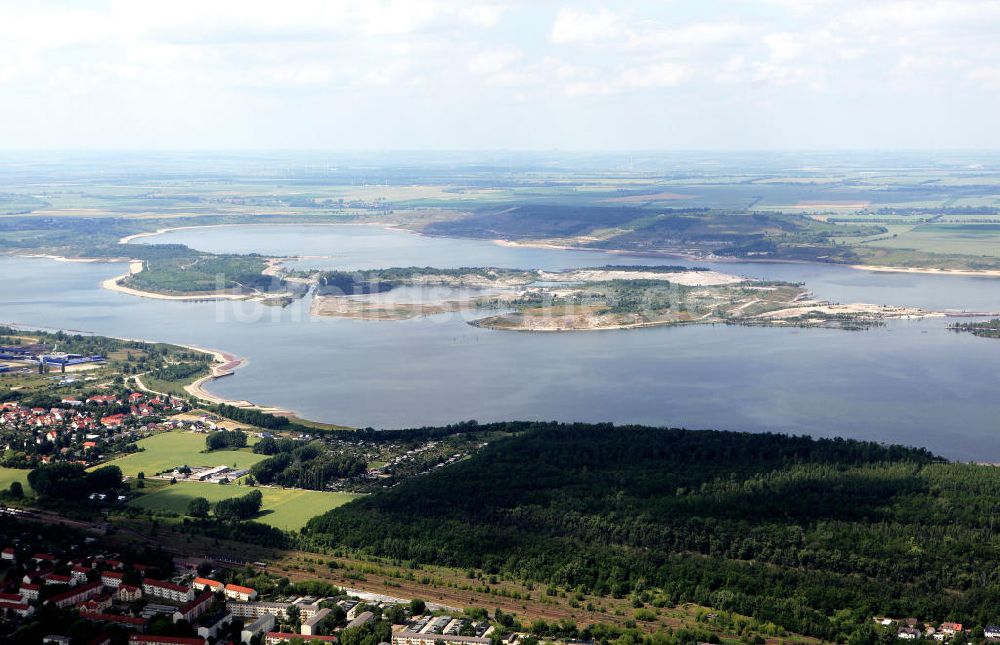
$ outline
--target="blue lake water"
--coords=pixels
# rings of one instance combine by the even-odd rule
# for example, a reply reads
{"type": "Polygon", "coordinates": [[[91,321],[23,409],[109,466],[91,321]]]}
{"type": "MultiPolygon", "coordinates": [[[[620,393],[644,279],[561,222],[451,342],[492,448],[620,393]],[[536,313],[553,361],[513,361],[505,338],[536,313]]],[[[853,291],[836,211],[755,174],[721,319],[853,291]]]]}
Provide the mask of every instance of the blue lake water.
{"type": "MultiPolygon", "coordinates": [[[[307,299],[280,309],[247,302],[187,303],[137,298],[100,289],[99,281],[122,272],[122,265],[65,263],[48,260],[4,257],[0,259],[0,321],[213,347],[249,358],[250,363],[231,377],[214,382],[209,388],[220,395],[293,409],[309,418],[360,426],[395,427],[447,423],[462,420],[546,419],[619,422],[850,437],[925,446],[949,458],[1000,460],[1000,342],[948,332],[946,320],[900,321],[866,332],[706,326],[549,334],[532,334],[485,330],[465,325],[468,315],[449,314],[401,322],[371,322],[309,317],[307,299]]],[[[347,269],[413,265],[451,267],[477,265],[554,269],[607,264],[692,264],[671,259],[501,246],[489,242],[426,237],[367,226],[270,227],[254,226],[180,230],[136,242],[180,242],[202,250],[325,257],[300,261],[301,266],[347,269]]],[[[873,273],[826,265],[734,263],[714,264],[693,264],[760,278],[804,281],[820,298],[982,311],[1000,311],[1000,279],[873,273]]]]}

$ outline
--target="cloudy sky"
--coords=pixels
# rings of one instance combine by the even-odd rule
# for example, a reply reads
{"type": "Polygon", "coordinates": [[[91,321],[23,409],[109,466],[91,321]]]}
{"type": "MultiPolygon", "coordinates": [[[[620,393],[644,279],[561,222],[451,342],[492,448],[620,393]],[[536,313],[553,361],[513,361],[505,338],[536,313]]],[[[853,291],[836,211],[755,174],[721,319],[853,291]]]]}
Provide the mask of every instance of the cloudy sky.
{"type": "Polygon", "coordinates": [[[1000,0],[670,0],[589,2],[476,0],[206,0],[59,2],[1,0],[0,5],[0,148],[652,149],[1000,148],[1000,0]]]}

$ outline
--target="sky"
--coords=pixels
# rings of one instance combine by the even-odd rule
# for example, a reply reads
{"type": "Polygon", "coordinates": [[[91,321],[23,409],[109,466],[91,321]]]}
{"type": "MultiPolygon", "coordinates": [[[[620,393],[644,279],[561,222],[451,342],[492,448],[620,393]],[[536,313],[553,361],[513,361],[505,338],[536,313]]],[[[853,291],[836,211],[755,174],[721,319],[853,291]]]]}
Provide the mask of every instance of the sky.
{"type": "Polygon", "coordinates": [[[657,150],[926,149],[1000,149],[1000,0],[673,0],[581,2],[550,0],[200,0],[76,2],[0,0],[0,149],[657,150]]]}

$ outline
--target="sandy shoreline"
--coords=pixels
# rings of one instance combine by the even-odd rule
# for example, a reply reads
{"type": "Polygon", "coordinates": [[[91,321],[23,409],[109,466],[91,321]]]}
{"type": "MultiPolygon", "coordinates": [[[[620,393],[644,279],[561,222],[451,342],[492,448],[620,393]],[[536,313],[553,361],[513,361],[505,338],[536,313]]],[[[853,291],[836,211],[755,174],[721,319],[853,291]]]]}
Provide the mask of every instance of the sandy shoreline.
{"type": "Polygon", "coordinates": [[[1000,270],[949,269],[929,268],[899,267],[872,265],[846,265],[853,269],[871,272],[923,274],[950,276],[979,277],[1000,277],[1000,270]]]}
{"type": "MultiPolygon", "coordinates": [[[[673,252],[651,252],[631,251],[620,249],[598,249],[546,242],[519,241],[496,238],[489,241],[499,246],[511,248],[534,248],[569,251],[584,251],[604,253],[611,255],[637,255],[641,256],[685,259],[694,262],[741,263],[810,264],[842,266],[857,270],[881,272],[904,273],[920,273],[936,275],[950,275],[970,277],[1000,277],[1000,270],[942,269],[881,266],[877,265],[853,265],[803,260],[712,257],[700,257],[696,255],[673,252]]],[[[428,235],[420,231],[405,228],[382,222],[290,222],[288,223],[258,223],[249,225],[260,226],[372,226],[396,232],[402,232],[429,237],[441,237],[451,239],[470,239],[484,241],[479,238],[458,238],[436,235],[428,235]]],[[[244,224],[207,224],[161,228],[156,231],[134,234],[119,239],[120,243],[126,244],[135,239],[154,236],[173,231],[203,228],[217,228],[233,226],[243,226],[244,224]]],[[[51,257],[56,260],[55,256],[34,256],[38,257],[51,257]]],[[[104,260],[78,260],[82,261],[106,261],[104,260]]],[[[65,261],[79,261],[72,259],[65,259],[65,261]]]]}

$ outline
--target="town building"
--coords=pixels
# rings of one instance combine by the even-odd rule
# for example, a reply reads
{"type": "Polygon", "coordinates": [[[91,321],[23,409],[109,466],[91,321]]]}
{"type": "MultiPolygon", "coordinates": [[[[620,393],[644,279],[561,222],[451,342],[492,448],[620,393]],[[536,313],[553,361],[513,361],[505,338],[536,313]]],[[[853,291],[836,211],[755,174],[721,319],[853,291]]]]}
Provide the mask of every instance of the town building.
{"type": "Polygon", "coordinates": [[[235,600],[243,602],[249,602],[255,600],[257,596],[256,590],[248,587],[231,584],[227,584],[224,589],[226,597],[235,600]]]}
{"type": "Polygon", "coordinates": [[[331,610],[327,608],[322,608],[309,619],[302,622],[300,629],[301,634],[306,635],[313,635],[317,634],[318,628],[321,623],[329,615],[331,610]]]}
{"type": "Polygon", "coordinates": [[[193,581],[192,585],[195,590],[201,591],[207,588],[208,589],[214,592],[219,592],[224,590],[225,586],[223,583],[208,578],[196,577],[193,581]]]}
{"type": "Polygon", "coordinates": [[[210,590],[205,590],[198,597],[182,606],[180,609],[173,614],[173,622],[178,622],[182,620],[192,623],[200,616],[206,613],[214,602],[214,593],[210,590]]]}
{"type": "Polygon", "coordinates": [[[145,595],[157,597],[176,602],[189,602],[194,599],[194,590],[191,588],[160,580],[149,578],[145,578],[142,582],[142,590],[145,595]]]}
{"type": "Polygon", "coordinates": [[[370,611],[364,611],[356,616],[356,617],[347,624],[346,628],[360,627],[374,620],[374,614],[370,611]]]}
{"type": "Polygon", "coordinates": [[[206,639],[212,638],[215,639],[223,628],[231,623],[233,619],[232,615],[226,611],[222,611],[211,616],[205,617],[200,621],[196,631],[198,635],[206,639]]]}
{"type": "Polygon", "coordinates": [[[119,572],[106,571],[101,574],[101,581],[104,586],[113,589],[117,589],[121,586],[123,579],[123,574],[119,572]]]}
{"type": "MultiPolygon", "coordinates": [[[[266,645],[279,645],[280,643],[294,639],[302,639],[301,635],[293,633],[273,632],[268,632],[265,637],[264,641],[266,645]]],[[[312,636],[307,640],[312,641],[328,642],[330,643],[337,642],[337,636],[312,636]]]]}
{"type": "Polygon", "coordinates": [[[146,620],[139,617],[111,614],[97,613],[81,611],[79,617],[93,622],[119,625],[127,629],[135,630],[139,632],[144,632],[146,628],[146,620]]]}
{"type": "Polygon", "coordinates": [[[41,585],[30,583],[21,583],[19,590],[19,594],[27,601],[36,601],[40,598],[41,585]]]}
{"type": "Polygon", "coordinates": [[[23,601],[7,600],[0,600],[0,614],[9,611],[17,614],[22,617],[26,617],[34,612],[34,608],[29,604],[23,601]]]}
{"type": "Polygon", "coordinates": [[[245,623],[241,635],[241,641],[247,645],[254,636],[273,630],[276,620],[274,614],[266,613],[249,623],[245,623]]]}
{"type": "Polygon", "coordinates": [[[182,637],[170,636],[148,635],[133,634],[129,636],[128,645],[205,645],[205,639],[198,637],[182,637]]]}
{"type": "Polygon", "coordinates": [[[99,582],[94,582],[78,586],[75,588],[52,597],[47,601],[59,608],[64,608],[73,606],[90,599],[100,594],[103,589],[103,585],[99,582]]]}
{"type": "Polygon", "coordinates": [[[287,603],[263,602],[235,602],[231,601],[226,603],[227,610],[235,616],[243,618],[255,619],[268,614],[272,615],[283,620],[287,617],[287,611],[291,604],[287,603]]]}

